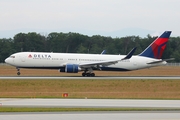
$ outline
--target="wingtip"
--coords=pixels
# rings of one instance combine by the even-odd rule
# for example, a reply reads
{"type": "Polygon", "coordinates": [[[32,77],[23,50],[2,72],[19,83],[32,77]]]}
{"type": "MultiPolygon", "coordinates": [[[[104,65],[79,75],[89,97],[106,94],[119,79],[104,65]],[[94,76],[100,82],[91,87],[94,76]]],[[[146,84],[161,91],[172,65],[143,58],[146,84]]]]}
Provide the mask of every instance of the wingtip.
{"type": "Polygon", "coordinates": [[[135,52],[137,48],[138,47],[134,47],[126,56],[126,57],[121,60],[130,59],[132,57],[135,52]]]}

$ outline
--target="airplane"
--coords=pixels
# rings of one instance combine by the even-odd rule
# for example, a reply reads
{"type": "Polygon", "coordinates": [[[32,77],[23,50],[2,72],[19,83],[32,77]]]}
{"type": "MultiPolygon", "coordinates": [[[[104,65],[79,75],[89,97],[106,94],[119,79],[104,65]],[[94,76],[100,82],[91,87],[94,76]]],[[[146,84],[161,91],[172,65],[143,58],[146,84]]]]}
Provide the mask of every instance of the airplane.
{"type": "Polygon", "coordinates": [[[88,76],[94,77],[95,75],[94,70],[111,71],[129,71],[147,68],[163,65],[167,64],[167,60],[173,60],[171,59],[164,59],[166,60],[161,59],[163,53],[171,33],[171,31],[165,31],[161,36],[156,39],[141,53],[137,55],[133,55],[136,49],[136,47],[131,50],[127,55],[123,55],[93,54],[87,54],[67,53],[63,53],[41,52],[22,52],[14,53],[4,60],[8,64],[16,67],[17,71],[17,75],[20,75],[20,68],[42,69],[57,69],[60,71],[58,72],[75,73],[82,72],[82,76],[84,77],[88,76]]]}

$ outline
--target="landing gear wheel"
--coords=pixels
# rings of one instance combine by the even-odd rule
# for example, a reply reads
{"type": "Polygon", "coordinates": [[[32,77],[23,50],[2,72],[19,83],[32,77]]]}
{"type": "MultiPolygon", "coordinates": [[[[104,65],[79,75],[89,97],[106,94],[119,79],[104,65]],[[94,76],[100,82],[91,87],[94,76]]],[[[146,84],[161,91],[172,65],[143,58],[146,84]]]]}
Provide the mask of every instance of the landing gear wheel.
{"type": "Polygon", "coordinates": [[[18,77],[20,74],[20,72],[17,72],[18,77]]]}
{"type": "Polygon", "coordinates": [[[17,68],[17,75],[19,76],[21,73],[20,74],[20,70],[17,66],[16,70],[17,68]]]}
{"type": "Polygon", "coordinates": [[[82,73],[82,76],[85,77],[94,77],[95,75],[95,73],[82,73]]]}
{"type": "Polygon", "coordinates": [[[95,73],[91,73],[91,76],[94,77],[95,75],[95,73]]]}
{"type": "Polygon", "coordinates": [[[85,77],[86,75],[86,73],[82,73],[82,76],[85,77]]]}
{"type": "Polygon", "coordinates": [[[86,73],[87,77],[90,77],[92,75],[90,73],[86,73]]]}

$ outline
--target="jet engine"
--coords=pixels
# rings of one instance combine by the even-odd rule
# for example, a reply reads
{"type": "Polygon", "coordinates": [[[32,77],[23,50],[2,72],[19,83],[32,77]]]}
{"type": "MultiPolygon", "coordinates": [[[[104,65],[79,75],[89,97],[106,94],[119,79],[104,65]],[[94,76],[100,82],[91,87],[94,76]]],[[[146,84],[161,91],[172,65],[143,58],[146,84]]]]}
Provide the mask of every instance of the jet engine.
{"type": "Polygon", "coordinates": [[[80,66],[76,64],[66,64],[65,68],[60,69],[60,72],[73,73],[78,73],[78,71],[82,70],[78,67],[80,66]]]}

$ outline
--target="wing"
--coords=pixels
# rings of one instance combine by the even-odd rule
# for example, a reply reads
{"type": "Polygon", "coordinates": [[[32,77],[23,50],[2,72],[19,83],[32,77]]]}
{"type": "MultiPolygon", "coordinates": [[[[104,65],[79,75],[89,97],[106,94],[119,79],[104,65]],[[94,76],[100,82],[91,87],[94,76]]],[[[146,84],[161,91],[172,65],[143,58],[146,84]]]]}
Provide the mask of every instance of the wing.
{"type": "Polygon", "coordinates": [[[79,67],[85,68],[92,67],[99,67],[100,65],[105,66],[106,66],[118,63],[118,62],[123,60],[130,59],[134,53],[136,49],[136,47],[132,49],[124,58],[116,60],[101,61],[95,62],[81,63],[80,62],[79,67]]]}
{"type": "Polygon", "coordinates": [[[90,67],[96,67],[101,65],[104,66],[108,66],[109,65],[119,63],[117,62],[121,60],[111,60],[109,61],[103,61],[95,62],[81,63],[80,62],[79,67],[85,68],[90,67]]]}

